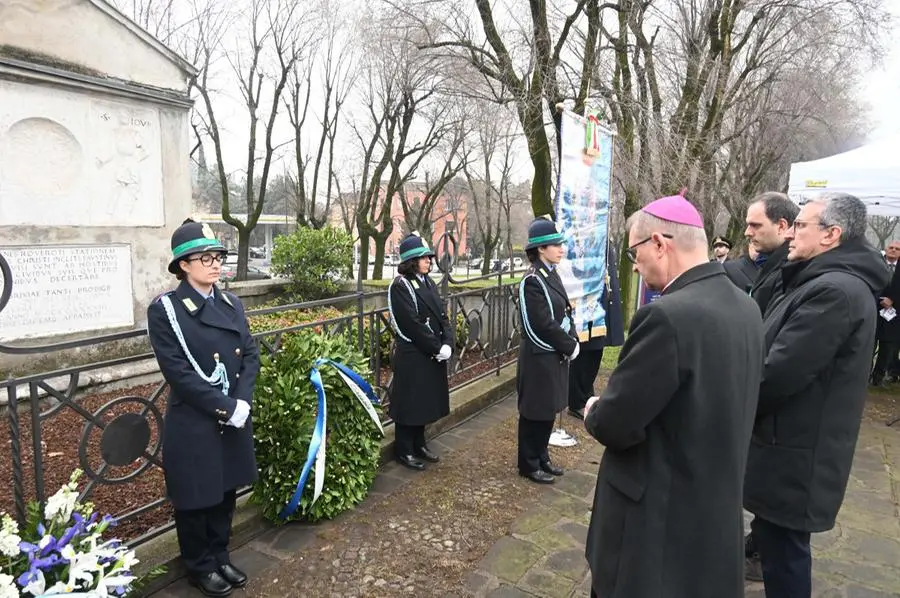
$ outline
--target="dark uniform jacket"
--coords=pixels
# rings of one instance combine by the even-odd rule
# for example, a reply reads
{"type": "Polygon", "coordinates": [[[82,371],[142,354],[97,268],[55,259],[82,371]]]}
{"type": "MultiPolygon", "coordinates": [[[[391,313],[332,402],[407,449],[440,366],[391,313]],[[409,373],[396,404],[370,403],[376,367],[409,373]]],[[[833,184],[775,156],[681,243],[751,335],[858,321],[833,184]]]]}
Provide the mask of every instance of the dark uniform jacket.
{"type": "Polygon", "coordinates": [[[608,282],[600,299],[605,311],[606,334],[602,337],[595,337],[586,342],[581,343],[581,351],[599,350],[605,347],[618,347],[624,343],[624,323],[622,311],[620,289],[617,270],[618,264],[617,256],[613,246],[609,243],[607,253],[607,266],[608,282]]]}
{"type": "Polygon", "coordinates": [[[520,313],[523,325],[517,367],[518,408],[521,415],[527,419],[541,421],[553,420],[567,405],[568,381],[568,356],[573,353],[577,344],[574,327],[571,321],[571,306],[566,292],[558,273],[539,260],[527,270],[520,285],[520,313]],[[568,329],[564,329],[560,326],[567,317],[569,321],[568,329]]]}
{"type": "MultiPolygon", "coordinates": [[[[877,317],[877,340],[895,344],[900,344],[900,317],[896,317],[888,322],[884,318],[877,317]]],[[[878,297],[886,297],[892,300],[894,309],[900,312],[900,266],[900,261],[893,271],[890,270],[889,266],[885,265],[890,275],[890,282],[878,295],[878,297]]],[[[877,305],[877,310],[881,310],[880,300],[877,305]]]]}
{"type": "Polygon", "coordinates": [[[395,335],[395,350],[393,356],[393,376],[390,388],[389,412],[392,419],[402,425],[424,425],[435,421],[449,414],[449,399],[447,361],[439,362],[435,358],[444,343],[454,349],[454,329],[449,321],[441,298],[433,281],[427,275],[422,282],[417,277],[409,278],[398,276],[392,282],[388,290],[390,309],[394,323],[399,330],[395,335]]]}
{"type": "Polygon", "coordinates": [[[783,269],[785,294],[769,306],[764,322],[767,353],[746,473],[744,506],[753,513],[784,528],[818,533],[832,528],[847,485],[867,391],[867,382],[872,358],[877,312],[873,307],[874,295],[888,283],[888,272],[876,249],[862,242],[851,242],[826,252],[810,260],[786,265],[783,269]]]}
{"type": "Polygon", "coordinates": [[[585,414],[585,428],[606,447],[599,470],[586,548],[595,593],[606,598],[727,598],[744,595],[744,561],[742,497],[743,476],[764,355],[762,324],[757,305],[727,279],[720,263],[705,263],[688,270],[672,282],[657,301],[645,305],[636,312],[618,364],[598,402],[585,414]]]}
{"type": "Polygon", "coordinates": [[[162,373],[170,387],[163,437],[163,456],[167,493],[175,508],[181,510],[205,508],[221,503],[224,492],[251,484],[258,478],[250,416],[242,428],[224,425],[233,415],[238,398],[251,404],[259,365],[259,355],[257,345],[250,332],[242,304],[235,295],[215,289],[215,302],[211,305],[185,281],[167,294],[171,300],[188,349],[206,376],[212,374],[216,365],[216,354],[225,366],[230,387],[227,396],[220,386],[213,386],[198,375],[186,356],[169,321],[160,296],[148,307],[148,331],[151,343],[162,373]]]}

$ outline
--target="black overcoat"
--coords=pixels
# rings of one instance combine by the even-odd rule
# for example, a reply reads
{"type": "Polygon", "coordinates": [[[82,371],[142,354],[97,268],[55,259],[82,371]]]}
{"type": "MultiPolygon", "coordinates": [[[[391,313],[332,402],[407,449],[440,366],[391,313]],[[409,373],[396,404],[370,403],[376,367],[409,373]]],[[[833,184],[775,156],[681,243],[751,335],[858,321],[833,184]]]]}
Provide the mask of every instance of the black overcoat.
{"type": "Polygon", "coordinates": [[[784,293],[769,306],[764,322],[767,353],[760,390],[756,420],[746,470],[745,507],[753,513],[780,526],[806,532],[821,532],[833,528],[848,482],[865,402],[874,343],[877,313],[874,304],[876,294],[888,283],[889,273],[876,250],[864,242],[850,242],[803,262],[789,263],[782,268],[784,293]]]}
{"type": "Polygon", "coordinates": [[[447,361],[440,362],[435,359],[442,345],[446,344],[455,350],[454,344],[455,332],[447,316],[443,302],[433,281],[426,275],[423,280],[413,277],[397,276],[388,288],[389,309],[395,329],[395,347],[393,355],[393,376],[390,388],[389,414],[396,423],[412,426],[429,424],[449,414],[449,399],[447,361]]]}
{"type": "Polygon", "coordinates": [[[700,264],[679,276],[657,299],[636,311],[617,366],[600,398],[585,416],[585,428],[606,447],[600,466],[586,547],[594,591],[605,598],[733,598],[743,596],[743,566],[744,562],[742,496],[743,476],[764,355],[762,323],[758,308],[748,296],[731,283],[718,262],[700,264]]]}
{"type": "Polygon", "coordinates": [[[242,304],[235,295],[215,289],[215,302],[211,305],[185,281],[174,290],[166,294],[171,300],[188,349],[204,373],[209,376],[216,367],[215,353],[225,366],[230,386],[227,396],[220,386],[213,386],[198,375],[186,356],[169,321],[160,296],[148,307],[148,334],[161,371],[170,387],[163,437],[163,459],[167,493],[175,508],[181,510],[205,508],[220,503],[226,491],[252,484],[257,478],[251,416],[242,428],[224,425],[232,416],[238,399],[252,403],[255,382],[259,371],[259,355],[257,345],[250,332],[242,304]]]}
{"type": "MultiPolygon", "coordinates": [[[[900,316],[888,321],[883,318],[878,317],[876,334],[879,341],[896,344],[900,344],[900,316]]],[[[895,267],[892,272],[886,264],[885,267],[891,274],[890,282],[878,296],[890,298],[893,303],[894,309],[900,312],[900,267],[895,267]]],[[[880,311],[881,307],[879,303],[876,308],[880,311]]]]}
{"type": "Polygon", "coordinates": [[[606,333],[603,337],[595,337],[586,342],[581,343],[581,351],[601,350],[605,347],[618,347],[624,343],[624,322],[621,303],[621,295],[617,269],[619,265],[614,247],[609,243],[607,251],[607,283],[601,296],[601,302],[606,313],[605,319],[606,333]]]}
{"type": "Polygon", "coordinates": [[[754,283],[759,274],[760,270],[759,266],[747,255],[743,255],[737,259],[726,261],[723,265],[726,274],[733,283],[741,290],[745,292],[750,293],[754,283]]]}
{"type": "Polygon", "coordinates": [[[541,421],[551,421],[567,406],[568,386],[568,357],[574,351],[577,344],[574,326],[571,322],[571,308],[566,291],[557,272],[548,268],[541,260],[525,272],[519,291],[520,313],[523,327],[517,366],[518,411],[526,419],[541,421]],[[567,317],[569,321],[568,329],[563,329],[561,325],[567,317]],[[552,313],[547,301],[548,295],[552,306],[552,313]]]}

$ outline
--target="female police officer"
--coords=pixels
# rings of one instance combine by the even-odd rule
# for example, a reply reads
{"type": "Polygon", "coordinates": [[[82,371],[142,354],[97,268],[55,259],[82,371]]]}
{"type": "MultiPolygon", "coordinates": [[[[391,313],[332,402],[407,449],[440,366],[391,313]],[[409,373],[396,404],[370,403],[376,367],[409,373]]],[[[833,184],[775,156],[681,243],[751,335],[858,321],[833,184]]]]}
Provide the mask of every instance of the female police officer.
{"type": "Polygon", "coordinates": [[[215,287],[226,251],[208,226],[188,220],[172,234],[173,258],[168,268],[180,282],[177,288],[156,298],[148,308],[148,330],[151,343],[163,375],[170,386],[163,438],[164,465],[167,494],[175,509],[175,523],[182,559],[188,571],[190,582],[208,596],[227,596],[234,588],[245,585],[248,577],[229,562],[228,548],[236,489],[254,482],[257,477],[250,413],[250,404],[259,367],[258,350],[249,330],[243,306],[236,296],[215,287]]]}
{"type": "Polygon", "coordinates": [[[395,453],[397,461],[412,469],[421,470],[425,468],[423,460],[434,463],[439,461],[439,457],[429,450],[425,442],[424,431],[425,425],[449,414],[449,396],[447,372],[447,361],[451,355],[454,342],[454,331],[448,319],[436,286],[428,275],[434,254],[416,232],[401,241],[398,274],[388,288],[388,303],[391,322],[396,334],[396,347],[393,359],[394,373],[391,385],[390,415],[395,424],[395,453]]]}
{"type": "Polygon", "coordinates": [[[553,222],[545,218],[538,218],[529,225],[526,254],[532,265],[521,281],[519,289],[520,309],[524,332],[520,345],[517,368],[518,409],[520,414],[518,428],[518,470],[521,475],[537,483],[552,484],[556,476],[563,474],[563,470],[550,462],[548,447],[554,419],[567,405],[568,362],[578,356],[579,347],[571,320],[571,308],[566,291],[556,269],[564,254],[562,245],[564,238],[557,230],[553,222]]]}

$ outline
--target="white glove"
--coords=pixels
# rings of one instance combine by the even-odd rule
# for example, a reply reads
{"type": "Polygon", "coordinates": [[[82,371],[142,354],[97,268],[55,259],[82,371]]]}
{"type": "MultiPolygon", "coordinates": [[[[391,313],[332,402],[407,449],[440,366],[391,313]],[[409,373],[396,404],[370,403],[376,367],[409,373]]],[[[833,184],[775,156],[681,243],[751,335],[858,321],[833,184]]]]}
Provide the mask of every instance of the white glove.
{"type": "Polygon", "coordinates": [[[569,361],[572,361],[576,359],[580,352],[580,344],[576,343],[575,349],[569,357],[569,361]]]}
{"type": "Polygon", "coordinates": [[[251,410],[249,404],[245,401],[238,399],[236,402],[236,407],[231,417],[226,424],[237,428],[243,428],[251,410]]]}
{"type": "Polygon", "coordinates": [[[439,353],[435,356],[437,361],[446,361],[451,357],[452,353],[451,347],[445,344],[441,346],[439,353]]]}

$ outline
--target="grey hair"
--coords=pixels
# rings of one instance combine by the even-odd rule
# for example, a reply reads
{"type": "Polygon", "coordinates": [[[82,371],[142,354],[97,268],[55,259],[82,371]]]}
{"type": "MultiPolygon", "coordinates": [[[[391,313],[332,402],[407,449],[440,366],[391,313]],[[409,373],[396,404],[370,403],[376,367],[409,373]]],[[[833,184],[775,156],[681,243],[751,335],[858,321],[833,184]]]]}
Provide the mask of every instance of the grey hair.
{"type": "Polygon", "coordinates": [[[705,229],[668,221],[640,210],[630,216],[626,222],[626,231],[634,230],[636,234],[642,237],[648,236],[654,232],[670,234],[675,245],[683,251],[692,251],[701,246],[705,252],[708,243],[705,229]]]}
{"type": "Polygon", "coordinates": [[[823,209],[820,216],[820,221],[823,226],[836,226],[841,228],[841,243],[865,237],[867,226],[867,209],[864,203],[857,197],[846,193],[826,192],[810,200],[809,203],[814,203],[822,205],[823,209]]]}

